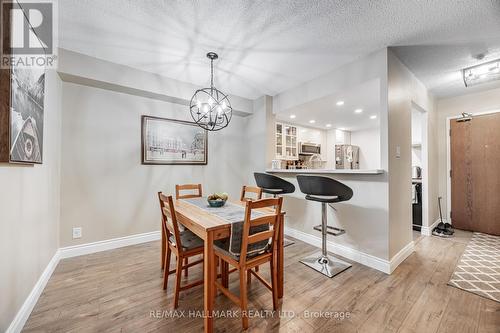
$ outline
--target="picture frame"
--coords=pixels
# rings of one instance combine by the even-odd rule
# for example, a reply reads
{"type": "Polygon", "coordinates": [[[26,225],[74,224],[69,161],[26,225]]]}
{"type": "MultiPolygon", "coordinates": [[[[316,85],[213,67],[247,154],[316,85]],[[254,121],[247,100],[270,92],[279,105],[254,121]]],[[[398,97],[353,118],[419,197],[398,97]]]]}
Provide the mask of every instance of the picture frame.
{"type": "Polygon", "coordinates": [[[208,161],[208,132],[197,125],[193,122],[143,115],[141,118],[141,143],[142,165],[207,165],[208,161]]]}

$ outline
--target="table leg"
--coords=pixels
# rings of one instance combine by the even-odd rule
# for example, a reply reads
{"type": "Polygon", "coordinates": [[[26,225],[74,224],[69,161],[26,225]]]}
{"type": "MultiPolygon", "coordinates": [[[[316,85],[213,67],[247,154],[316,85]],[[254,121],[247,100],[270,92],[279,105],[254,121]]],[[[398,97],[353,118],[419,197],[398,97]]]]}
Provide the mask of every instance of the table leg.
{"type": "Polygon", "coordinates": [[[209,231],[205,239],[204,248],[204,333],[213,332],[213,308],[214,304],[215,282],[215,258],[213,250],[213,239],[214,237],[213,232],[209,231]]]}
{"type": "Polygon", "coordinates": [[[279,219],[279,235],[277,263],[278,263],[278,296],[279,298],[283,298],[284,292],[284,217],[282,214],[279,219]]]}

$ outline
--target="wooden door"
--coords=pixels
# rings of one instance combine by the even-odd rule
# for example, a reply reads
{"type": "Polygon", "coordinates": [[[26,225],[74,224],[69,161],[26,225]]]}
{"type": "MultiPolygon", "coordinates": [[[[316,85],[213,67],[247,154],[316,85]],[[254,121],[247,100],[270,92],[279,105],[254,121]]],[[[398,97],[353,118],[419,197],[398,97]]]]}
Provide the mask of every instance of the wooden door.
{"type": "Polygon", "coordinates": [[[474,116],[470,121],[462,121],[452,120],[450,124],[451,172],[451,218],[453,226],[459,229],[482,232],[496,235],[500,235],[500,112],[486,115],[474,116]]]}

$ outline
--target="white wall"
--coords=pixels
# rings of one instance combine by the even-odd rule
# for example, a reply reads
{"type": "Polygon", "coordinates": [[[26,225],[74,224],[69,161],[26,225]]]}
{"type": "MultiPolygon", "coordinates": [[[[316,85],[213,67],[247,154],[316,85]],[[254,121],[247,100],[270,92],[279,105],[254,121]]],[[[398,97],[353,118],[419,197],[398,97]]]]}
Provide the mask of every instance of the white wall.
{"type": "Polygon", "coordinates": [[[380,151],[380,128],[373,128],[369,129],[351,132],[351,144],[354,145],[359,146],[360,150],[360,169],[379,169],[381,164],[380,161],[381,154],[380,151]]]}
{"type": "Polygon", "coordinates": [[[60,163],[60,131],[61,127],[60,104],[60,90],[61,82],[54,70],[47,70],[46,77],[44,128],[43,164],[31,166],[0,164],[0,293],[1,297],[0,306],[0,331],[4,333],[59,247],[60,163]]]}
{"type": "Polygon", "coordinates": [[[63,87],[63,105],[61,213],[61,247],[159,230],[160,226],[160,214],[156,193],[162,191],[173,194],[175,184],[199,182],[203,184],[205,193],[224,191],[234,198],[238,196],[246,175],[245,163],[247,154],[245,136],[245,118],[235,116],[228,127],[222,131],[209,133],[208,144],[208,166],[165,165],[141,165],[141,114],[169,118],[188,120],[190,116],[186,106],[64,82],[63,87]],[[73,226],[83,227],[83,237],[74,241],[71,236],[73,226]]]}
{"type": "Polygon", "coordinates": [[[445,219],[448,211],[447,184],[448,178],[446,160],[447,156],[446,147],[447,138],[446,123],[448,117],[459,116],[462,112],[475,113],[485,112],[495,110],[500,110],[500,89],[493,89],[484,92],[468,94],[456,97],[442,99],[437,101],[437,125],[439,145],[438,157],[439,163],[439,195],[443,197],[442,203],[443,207],[443,216],[445,219]]]}
{"type": "Polygon", "coordinates": [[[389,184],[390,256],[395,255],[402,248],[412,241],[411,184],[412,149],[411,124],[412,110],[415,104],[427,111],[430,125],[428,129],[429,135],[427,145],[429,149],[428,156],[422,157],[429,162],[428,170],[424,169],[424,177],[428,178],[428,183],[423,185],[423,200],[424,209],[428,212],[423,221],[424,226],[431,224],[437,217],[435,207],[429,204],[437,201],[437,184],[433,182],[435,170],[431,161],[436,143],[432,125],[435,113],[434,106],[434,99],[423,85],[389,49],[388,56],[388,101],[389,167],[389,184]],[[398,146],[400,150],[400,158],[396,153],[398,146]]]}

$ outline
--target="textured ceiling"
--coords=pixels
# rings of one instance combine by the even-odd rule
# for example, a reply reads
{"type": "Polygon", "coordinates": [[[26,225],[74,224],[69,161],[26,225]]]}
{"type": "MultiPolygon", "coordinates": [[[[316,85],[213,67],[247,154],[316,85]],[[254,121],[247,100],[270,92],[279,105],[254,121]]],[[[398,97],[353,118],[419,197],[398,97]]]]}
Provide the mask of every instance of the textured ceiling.
{"type": "MultiPolygon", "coordinates": [[[[324,0],[281,1],[207,0],[202,1],[124,0],[59,0],[60,30],[60,47],[200,85],[207,85],[209,81],[208,61],[205,57],[206,51],[217,51],[221,58],[216,65],[216,84],[227,92],[254,99],[263,94],[273,95],[311,79],[380,48],[390,46],[452,47],[463,44],[463,53],[445,52],[447,58],[438,60],[446,65],[451,62],[457,66],[468,58],[467,50],[470,45],[480,45],[487,49],[497,50],[500,45],[500,0],[472,0],[468,1],[448,0],[382,0],[374,1],[360,0],[340,1],[324,0]]],[[[420,58],[409,48],[398,53],[409,67],[415,68],[426,84],[434,85],[437,79],[426,73],[427,68],[436,69],[435,77],[450,70],[434,64],[434,56],[420,58]]]]}

